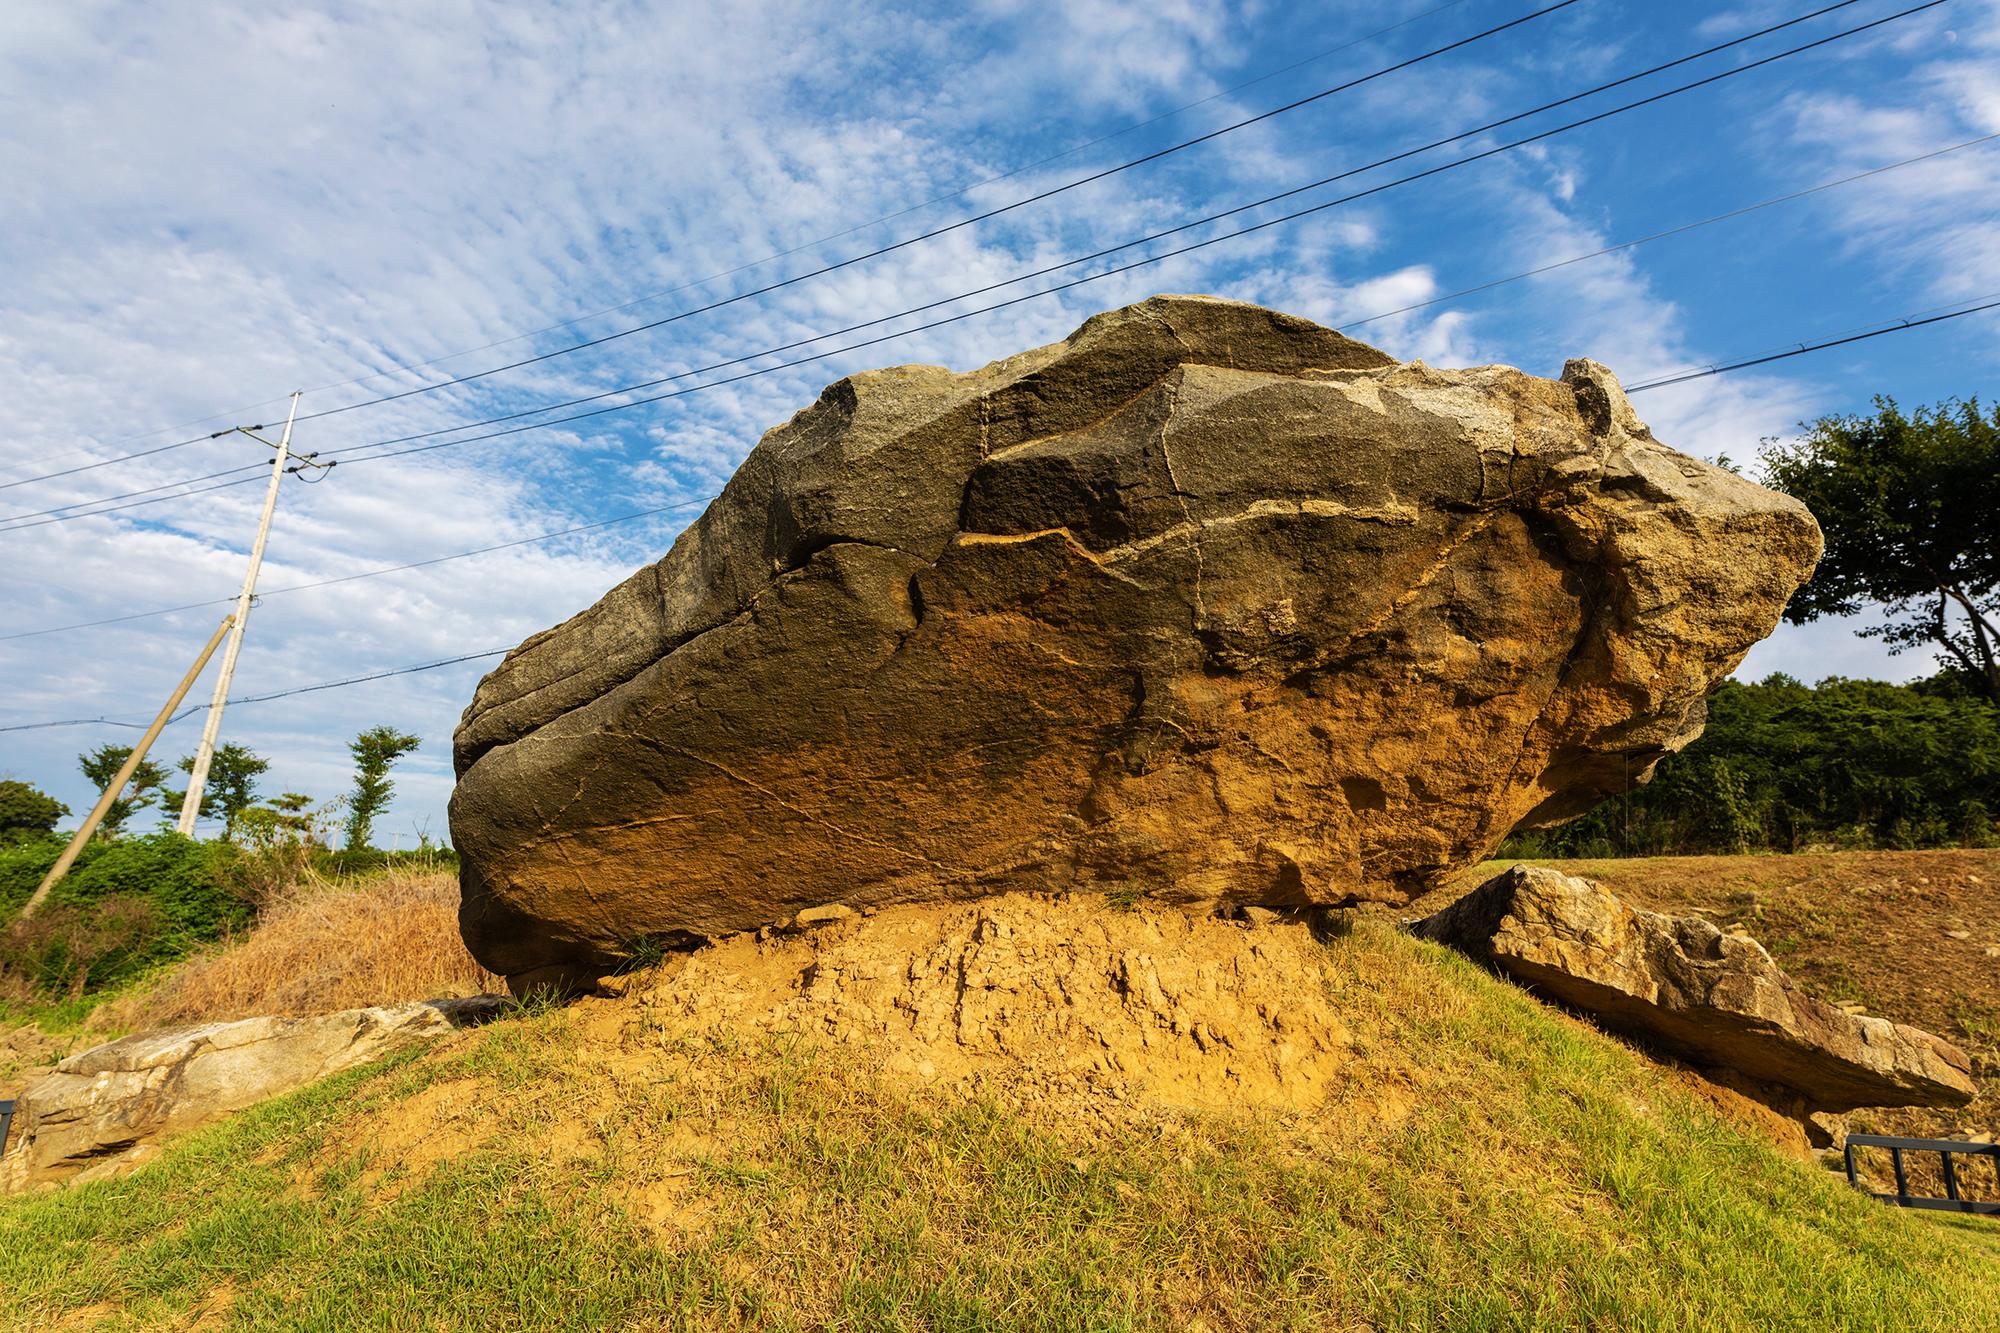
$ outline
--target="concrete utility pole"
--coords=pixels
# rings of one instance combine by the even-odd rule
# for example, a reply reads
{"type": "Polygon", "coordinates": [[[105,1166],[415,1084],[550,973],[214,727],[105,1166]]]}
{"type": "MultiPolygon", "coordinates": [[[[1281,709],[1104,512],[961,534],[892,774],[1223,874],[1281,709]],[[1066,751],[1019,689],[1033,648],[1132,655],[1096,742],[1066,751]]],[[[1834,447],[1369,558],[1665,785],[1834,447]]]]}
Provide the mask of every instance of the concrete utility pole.
{"type": "Polygon", "coordinates": [[[223,618],[178,686],[111,781],[66,848],[22,910],[20,920],[27,920],[35,914],[54,886],[71,866],[113,803],[121,794],[154,742],[210,659],[225,633],[236,622],[233,614],[223,618]]]}
{"type": "MultiPolygon", "coordinates": [[[[281,440],[276,444],[270,480],[246,575],[237,603],[232,630],[176,827],[182,836],[192,836],[213,756],[228,693],[243,640],[275,505],[289,457],[289,446],[300,393],[294,392],[281,440]]],[[[270,444],[246,428],[241,432],[262,443],[270,444]]]]}

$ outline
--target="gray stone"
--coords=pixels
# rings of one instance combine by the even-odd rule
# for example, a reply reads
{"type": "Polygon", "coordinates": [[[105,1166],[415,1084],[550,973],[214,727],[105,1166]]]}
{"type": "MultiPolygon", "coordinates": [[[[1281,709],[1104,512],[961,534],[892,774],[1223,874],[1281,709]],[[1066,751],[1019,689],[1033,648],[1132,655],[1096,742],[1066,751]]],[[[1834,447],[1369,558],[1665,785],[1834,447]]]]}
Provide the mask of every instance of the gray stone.
{"type": "Polygon", "coordinates": [[[503,1011],[508,1002],[494,995],[394,1005],[295,1018],[266,1017],[130,1036],[68,1057],[22,1093],[0,1172],[0,1195],[50,1183],[101,1178],[130,1171],[156,1153],[162,1140],[267,1099],[416,1044],[434,1042],[503,1011]]]}
{"type": "Polygon", "coordinates": [[[1969,1057],[1930,1032],[1843,1010],[1804,994],[1753,938],[1724,932],[1699,917],[1675,917],[1630,908],[1597,883],[1543,868],[1516,866],[1410,928],[1414,934],[1458,948],[1544,995],[1587,1014],[1607,1028],[1640,1037],[1694,1063],[1732,1071],[1754,1084],[1789,1090],[1801,1102],[1787,1112],[1841,1112],[1863,1106],[1962,1105],[1974,1096],[1969,1057]]]}

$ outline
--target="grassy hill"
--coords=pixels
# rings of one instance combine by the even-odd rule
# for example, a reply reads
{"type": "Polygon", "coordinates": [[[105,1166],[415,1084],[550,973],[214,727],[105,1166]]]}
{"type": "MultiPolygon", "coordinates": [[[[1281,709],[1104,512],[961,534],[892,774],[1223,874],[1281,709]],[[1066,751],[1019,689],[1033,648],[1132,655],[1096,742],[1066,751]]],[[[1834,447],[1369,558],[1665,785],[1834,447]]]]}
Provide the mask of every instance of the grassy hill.
{"type": "Polygon", "coordinates": [[[1308,941],[1280,926],[1259,937],[1311,961],[1347,1061],[1339,1089],[1309,1109],[1174,1106],[1136,1094],[1088,1116],[1071,1102],[921,1085],[877,1065],[859,1045],[667,1004],[683,968],[737,966],[672,959],[618,998],[520,1014],[436,1052],[349,1074],[181,1141],[138,1176],[0,1204],[0,1325],[39,1328],[455,1329],[460,1328],[1250,1329],[1409,1328],[1974,1328],[2000,1321],[2000,1225],[1883,1208],[1720,1115],[1679,1076],[1447,953],[1366,918],[1347,936],[1308,941]]]}

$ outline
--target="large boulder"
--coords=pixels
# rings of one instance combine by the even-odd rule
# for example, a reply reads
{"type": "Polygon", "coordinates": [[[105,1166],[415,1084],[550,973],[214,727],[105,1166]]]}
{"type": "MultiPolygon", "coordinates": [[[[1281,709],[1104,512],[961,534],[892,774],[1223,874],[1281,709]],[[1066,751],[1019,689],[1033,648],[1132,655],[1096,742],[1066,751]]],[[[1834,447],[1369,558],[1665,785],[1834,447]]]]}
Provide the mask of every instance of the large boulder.
{"type": "Polygon", "coordinates": [[[530,638],[482,681],[457,731],[451,828],[462,863],[462,930],[479,961],[519,983],[578,981],[623,958],[640,942],[712,937],[785,919],[806,907],[970,898],[1020,889],[1097,889],[1181,901],[1297,905],[1406,900],[1490,851],[1517,825],[1562,821],[1645,778],[1657,760],[1700,732],[1705,695],[1771,627],[1821,549],[1817,527],[1802,505],[1656,443],[1603,366],[1574,360],[1554,382],[1500,366],[1450,372],[1404,363],[1310,322],[1237,302],[1164,296],[1093,318],[1067,339],[964,374],[919,365],[850,376],[759,443],[721,495],[667,553],[570,621],[530,638]]]}
{"type": "Polygon", "coordinates": [[[1646,1039],[1696,1064],[1732,1071],[1757,1086],[1791,1091],[1812,1111],[1841,1112],[1859,1107],[1962,1105],[1975,1095],[1968,1055],[1934,1034],[1874,1017],[1854,1015],[1804,994],[1754,939],[1728,933],[1699,917],[1676,917],[1634,909],[1594,882],[1543,868],[1516,866],[1411,927],[1414,933],[1459,949],[1552,999],[1584,1012],[1607,1028],[1646,1039]]]}
{"type": "Polygon", "coordinates": [[[0,1165],[0,1194],[76,1179],[94,1179],[130,1171],[156,1153],[162,1140],[332,1074],[415,1045],[431,1043],[500,1012],[507,1002],[493,995],[402,1004],[294,1018],[264,1017],[130,1036],[69,1057],[22,1093],[0,1165]]]}

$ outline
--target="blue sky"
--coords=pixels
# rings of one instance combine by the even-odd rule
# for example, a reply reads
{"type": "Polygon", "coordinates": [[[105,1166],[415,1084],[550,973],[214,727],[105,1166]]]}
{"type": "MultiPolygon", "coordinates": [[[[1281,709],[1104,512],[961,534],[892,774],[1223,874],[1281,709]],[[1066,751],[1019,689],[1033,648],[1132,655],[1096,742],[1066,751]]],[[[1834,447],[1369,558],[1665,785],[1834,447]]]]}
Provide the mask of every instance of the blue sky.
{"type": "MultiPolygon", "coordinates": [[[[995,0],[958,6],[330,4],[190,6],[26,0],[0,31],[0,483],[281,414],[295,387],[310,412],[440,380],[654,320],[824,265],[1181,141],[1533,11],[1534,0],[1289,5],[995,0]]],[[[490,545],[714,493],[755,441],[843,372],[908,361],[967,367],[1063,336],[1090,313],[1161,291],[1199,291],[1261,302],[1342,326],[1400,356],[1556,374],[1567,356],[1595,356],[1630,384],[2000,294],[2000,144],[1985,144],[1477,295],[1358,325],[1360,319],[2000,131],[2000,0],[1951,3],[1642,110],[1161,264],[819,362],[567,426],[336,471],[282,495],[263,583],[274,589],[490,545]]],[[[301,425],[296,444],[326,454],[676,373],[936,300],[1330,175],[1819,8],[1826,2],[1583,0],[1507,32],[1162,160],[838,272],[533,367],[301,425]]],[[[668,544],[696,508],[485,556],[268,599],[253,615],[235,692],[256,694],[511,645],[574,612],[668,544]]],[[[232,595],[262,492],[254,485],[0,535],[0,635],[232,595]]],[[[1762,440],[1889,392],[1907,404],[1985,393],[2000,361],[2000,321],[1990,314],[1640,395],[1634,403],[1666,443],[1747,463],[1762,440]]],[[[223,732],[274,761],[265,786],[333,798],[348,784],[347,739],[384,721],[422,735],[381,840],[444,834],[450,730],[486,664],[475,663],[229,710],[223,732]]],[[[216,608],[0,642],[0,726],[63,717],[148,718],[221,612],[216,608]]],[[[1446,161],[1907,8],[1914,0],[1866,0],[1663,76],[1291,201],[1293,209],[1446,161]]],[[[241,436],[0,491],[0,514],[28,513],[263,459],[241,436]]],[[[1914,676],[1930,669],[1922,653],[1892,660],[1843,622],[1780,631],[1752,653],[1743,674],[1914,676]]],[[[41,783],[81,811],[90,801],[75,754],[135,731],[97,725],[0,733],[0,773],[41,783]]],[[[162,738],[168,760],[193,749],[194,717],[162,738]]],[[[941,309],[952,314],[1090,269],[941,309]]]]}

